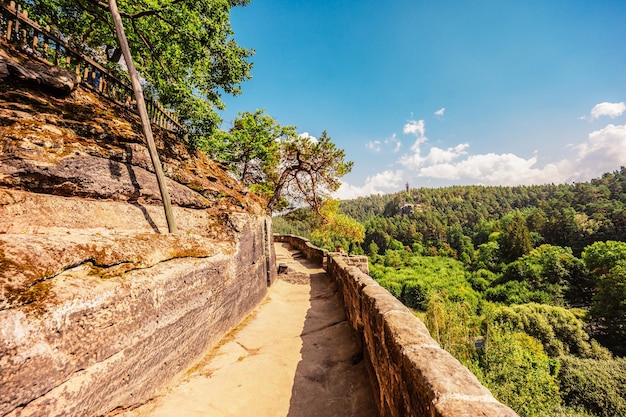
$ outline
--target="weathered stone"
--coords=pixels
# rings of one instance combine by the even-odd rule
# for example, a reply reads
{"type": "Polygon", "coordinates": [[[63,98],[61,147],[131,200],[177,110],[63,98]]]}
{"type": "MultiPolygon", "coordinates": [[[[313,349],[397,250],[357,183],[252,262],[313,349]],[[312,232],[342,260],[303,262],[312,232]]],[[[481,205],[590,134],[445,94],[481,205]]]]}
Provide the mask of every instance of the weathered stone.
{"type": "MultiPolygon", "coordinates": [[[[0,167],[0,186],[20,188],[35,192],[67,196],[78,196],[86,198],[109,199],[120,201],[137,202],[143,204],[154,204],[162,202],[155,175],[139,167],[88,155],[78,154],[58,159],[54,165],[47,163],[38,163],[31,160],[16,158],[5,159],[0,167]]],[[[183,207],[206,208],[212,206],[208,200],[189,188],[166,178],[168,189],[172,203],[183,207]]]]}
{"type": "Polygon", "coordinates": [[[114,274],[103,280],[106,268],[96,273],[90,268],[81,266],[67,270],[47,281],[46,296],[33,303],[0,311],[0,369],[0,416],[23,404],[29,404],[24,408],[16,408],[22,416],[100,415],[116,407],[129,407],[145,401],[173,376],[189,365],[197,355],[213,344],[249,312],[265,294],[267,286],[266,254],[264,246],[251,243],[265,239],[264,223],[251,219],[246,228],[242,230],[232,254],[220,253],[218,246],[208,249],[216,254],[204,258],[188,257],[157,263],[151,267],[114,274]]]}
{"type": "Polygon", "coordinates": [[[517,415],[512,409],[490,399],[466,397],[460,396],[460,398],[455,398],[441,401],[434,406],[434,416],[439,417],[449,416],[462,417],[487,417],[491,416],[508,417],[516,417],[517,415]]]}
{"type": "Polygon", "coordinates": [[[2,248],[2,260],[4,267],[0,272],[0,309],[35,302],[39,297],[32,292],[37,283],[53,278],[65,270],[78,265],[87,264],[92,273],[107,277],[115,276],[134,269],[148,268],[166,260],[188,257],[207,257],[215,255],[218,250],[224,252],[227,246],[198,235],[178,234],[158,234],[152,233],[119,235],[77,234],[67,235],[0,235],[0,248],[2,248]],[[104,270],[116,266],[113,270],[104,270]]]}
{"type": "MultiPolygon", "coordinates": [[[[330,252],[327,257],[327,271],[336,281],[344,302],[349,323],[360,335],[363,342],[364,358],[376,396],[377,404],[381,417],[456,417],[460,416],[513,417],[517,415],[513,410],[497,401],[472,373],[434,341],[423,323],[387,291],[369,277],[364,278],[362,273],[345,263],[345,257],[330,252]]],[[[316,252],[308,247],[309,241],[293,236],[281,236],[274,239],[288,242],[297,248],[307,248],[302,252],[316,257],[316,252]]]]}
{"type": "Polygon", "coordinates": [[[77,80],[76,75],[63,68],[56,67],[43,61],[38,61],[31,59],[25,59],[23,55],[3,42],[0,45],[0,67],[4,67],[5,69],[0,68],[0,77],[9,80],[13,78],[20,81],[34,84],[57,93],[68,94],[76,88],[77,84],[77,80]]]}
{"type": "Polygon", "coordinates": [[[6,62],[0,56],[0,79],[4,80],[9,74],[8,69],[6,62]]]}
{"type": "MultiPolygon", "coordinates": [[[[173,211],[180,232],[169,235],[160,196],[136,116],[80,89],[63,98],[41,89],[41,82],[51,83],[51,88],[65,88],[54,71],[36,82],[0,82],[0,342],[0,416],[103,416],[115,409],[137,406],[157,393],[173,376],[190,366],[198,356],[242,320],[263,297],[273,279],[275,255],[271,248],[271,222],[258,202],[204,154],[195,154],[176,138],[157,130],[155,137],[174,204],[173,211]]],[[[32,76],[33,65],[21,61],[7,68],[8,76],[32,76]]]]}

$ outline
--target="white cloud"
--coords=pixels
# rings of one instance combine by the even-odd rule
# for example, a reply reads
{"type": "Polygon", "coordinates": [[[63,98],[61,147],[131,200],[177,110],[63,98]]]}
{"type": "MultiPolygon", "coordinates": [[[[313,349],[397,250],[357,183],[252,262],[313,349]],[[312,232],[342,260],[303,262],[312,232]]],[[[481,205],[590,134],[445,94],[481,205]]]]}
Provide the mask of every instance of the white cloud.
{"type": "Polygon", "coordinates": [[[383,172],[367,177],[364,185],[360,187],[352,185],[346,182],[343,182],[339,189],[334,193],[333,197],[344,200],[348,199],[352,199],[363,196],[393,192],[398,190],[401,186],[404,180],[403,179],[404,174],[402,170],[388,170],[383,172]]]}
{"type": "Polygon", "coordinates": [[[411,120],[405,124],[403,128],[403,134],[413,134],[420,138],[425,138],[425,125],[424,120],[414,121],[416,120],[411,120]]]}
{"type": "Polygon", "coordinates": [[[470,145],[466,143],[457,145],[446,149],[442,149],[437,147],[431,147],[427,156],[421,156],[421,146],[425,141],[418,139],[411,149],[414,154],[405,154],[399,159],[399,163],[410,169],[417,169],[424,165],[430,165],[450,162],[458,158],[463,155],[467,154],[466,150],[470,145]]]}
{"type": "Polygon", "coordinates": [[[423,177],[451,181],[458,183],[470,183],[488,185],[524,185],[554,183],[564,183],[574,181],[586,181],[626,165],[626,125],[610,124],[601,129],[590,133],[586,141],[570,148],[576,153],[562,159],[549,162],[542,166],[538,165],[538,153],[529,158],[523,158],[510,153],[500,154],[493,153],[470,155],[460,161],[459,158],[467,154],[468,144],[461,144],[445,150],[435,147],[431,147],[427,156],[421,156],[419,148],[412,154],[402,156],[398,162],[413,172],[419,177],[423,177]]]}
{"type": "Polygon", "coordinates": [[[592,108],[591,113],[591,120],[597,119],[603,116],[607,116],[611,118],[615,118],[622,115],[626,110],[626,105],[624,102],[614,103],[604,102],[596,105],[592,108]]]}
{"type": "Polygon", "coordinates": [[[380,152],[383,148],[383,144],[385,148],[391,148],[392,153],[398,153],[402,146],[402,142],[398,139],[395,133],[390,137],[382,141],[378,140],[370,141],[365,145],[368,150],[375,152],[380,152]]]}
{"type": "Polygon", "coordinates": [[[573,175],[580,180],[587,180],[626,165],[626,125],[616,125],[610,124],[601,129],[590,133],[588,137],[588,141],[574,147],[578,152],[577,158],[574,165],[576,171],[573,175]]]}
{"type": "Polygon", "coordinates": [[[525,159],[512,154],[499,154],[489,153],[480,155],[473,155],[464,160],[454,164],[447,163],[428,166],[419,170],[418,176],[452,180],[458,180],[462,179],[485,185],[520,185],[541,184],[566,181],[567,176],[560,172],[558,165],[549,164],[541,168],[536,168],[537,156],[525,159]]]}
{"type": "MultiPolygon", "coordinates": [[[[425,136],[425,125],[423,120],[417,121],[412,120],[404,126],[403,133],[416,135],[415,142],[409,151],[395,161],[407,170],[388,170],[367,178],[364,185],[360,187],[344,183],[336,194],[340,198],[345,199],[385,192],[393,192],[401,189],[404,181],[415,182],[415,177],[434,180],[427,183],[442,185],[449,184],[516,185],[525,185],[587,181],[626,165],[626,124],[621,125],[609,124],[603,128],[590,133],[585,141],[579,144],[566,146],[558,159],[540,163],[546,157],[540,158],[538,150],[530,157],[526,158],[510,153],[497,154],[489,153],[472,155],[469,151],[470,146],[467,142],[446,148],[431,146],[425,136]]],[[[626,106],[623,111],[616,107],[604,107],[592,114],[594,117],[616,115],[626,112],[626,106]]],[[[394,134],[390,139],[383,141],[382,146],[392,143],[397,138],[394,134]]]]}
{"type": "Polygon", "coordinates": [[[445,112],[445,107],[440,108],[442,109],[437,110],[434,114],[436,116],[443,116],[445,112]]]}
{"type": "Polygon", "coordinates": [[[316,137],[310,135],[309,132],[304,132],[300,134],[299,133],[299,137],[304,138],[309,138],[312,142],[317,143],[318,141],[316,137]]]}
{"type": "Polygon", "coordinates": [[[381,150],[381,142],[377,140],[373,141],[371,141],[366,144],[366,148],[374,152],[380,152],[381,150]]]}
{"type": "Polygon", "coordinates": [[[402,145],[401,141],[398,139],[396,134],[395,133],[390,137],[383,142],[387,145],[392,145],[393,147],[393,152],[396,153],[401,149],[402,145]]]}

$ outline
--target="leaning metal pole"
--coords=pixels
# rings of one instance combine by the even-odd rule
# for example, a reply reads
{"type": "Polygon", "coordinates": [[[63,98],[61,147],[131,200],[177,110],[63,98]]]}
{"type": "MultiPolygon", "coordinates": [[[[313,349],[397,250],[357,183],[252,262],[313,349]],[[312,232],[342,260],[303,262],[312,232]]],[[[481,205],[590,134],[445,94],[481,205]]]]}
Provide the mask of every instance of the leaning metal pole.
{"type": "Polygon", "coordinates": [[[117,36],[128,69],[137,103],[137,107],[141,120],[143,129],[148,145],[149,152],[157,179],[163,204],[170,234],[178,231],[171,207],[171,203],[162,168],[154,141],[149,118],[147,112],[142,90],[137,72],[133,62],[120,14],[115,0],[109,0],[109,5],[114,21],[117,36]]]}

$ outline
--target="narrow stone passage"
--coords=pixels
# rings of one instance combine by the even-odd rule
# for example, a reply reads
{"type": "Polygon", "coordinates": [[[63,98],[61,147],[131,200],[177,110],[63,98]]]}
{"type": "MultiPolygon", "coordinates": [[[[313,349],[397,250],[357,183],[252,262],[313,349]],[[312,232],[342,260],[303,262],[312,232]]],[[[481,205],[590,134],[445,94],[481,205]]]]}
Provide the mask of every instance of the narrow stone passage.
{"type": "Polygon", "coordinates": [[[270,289],[267,297],[247,319],[228,335],[195,366],[171,385],[163,395],[136,409],[120,414],[125,417],[159,417],[163,416],[216,417],[278,416],[297,417],[332,416],[373,417],[378,415],[357,338],[345,319],[345,314],[334,283],[319,265],[313,265],[283,243],[275,243],[277,263],[287,264],[287,274],[282,274],[270,289]]]}

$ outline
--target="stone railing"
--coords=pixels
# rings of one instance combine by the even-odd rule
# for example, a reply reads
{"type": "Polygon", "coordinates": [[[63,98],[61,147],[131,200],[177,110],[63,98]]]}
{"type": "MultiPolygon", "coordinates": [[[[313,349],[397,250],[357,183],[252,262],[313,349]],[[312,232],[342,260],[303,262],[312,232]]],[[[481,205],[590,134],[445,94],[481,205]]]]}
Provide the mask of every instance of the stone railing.
{"type": "Polygon", "coordinates": [[[377,403],[381,417],[415,416],[432,417],[457,417],[461,416],[510,417],[518,416],[513,410],[497,401],[469,370],[436,343],[423,323],[405,306],[358,267],[350,264],[360,264],[359,257],[349,257],[335,253],[329,253],[314,246],[305,239],[292,236],[275,236],[275,241],[287,242],[294,248],[299,250],[311,260],[318,260],[323,253],[326,258],[324,264],[329,275],[336,280],[345,305],[348,321],[363,341],[363,351],[374,390],[377,395],[377,403]]]}
{"type": "Polygon", "coordinates": [[[313,262],[321,264],[325,266],[328,251],[324,250],[313,245],[306,239],[292,235],[274,235],[274,242],[283,242],[288,243],[292,248],[302,252],[307,259],[313,262]]]}

